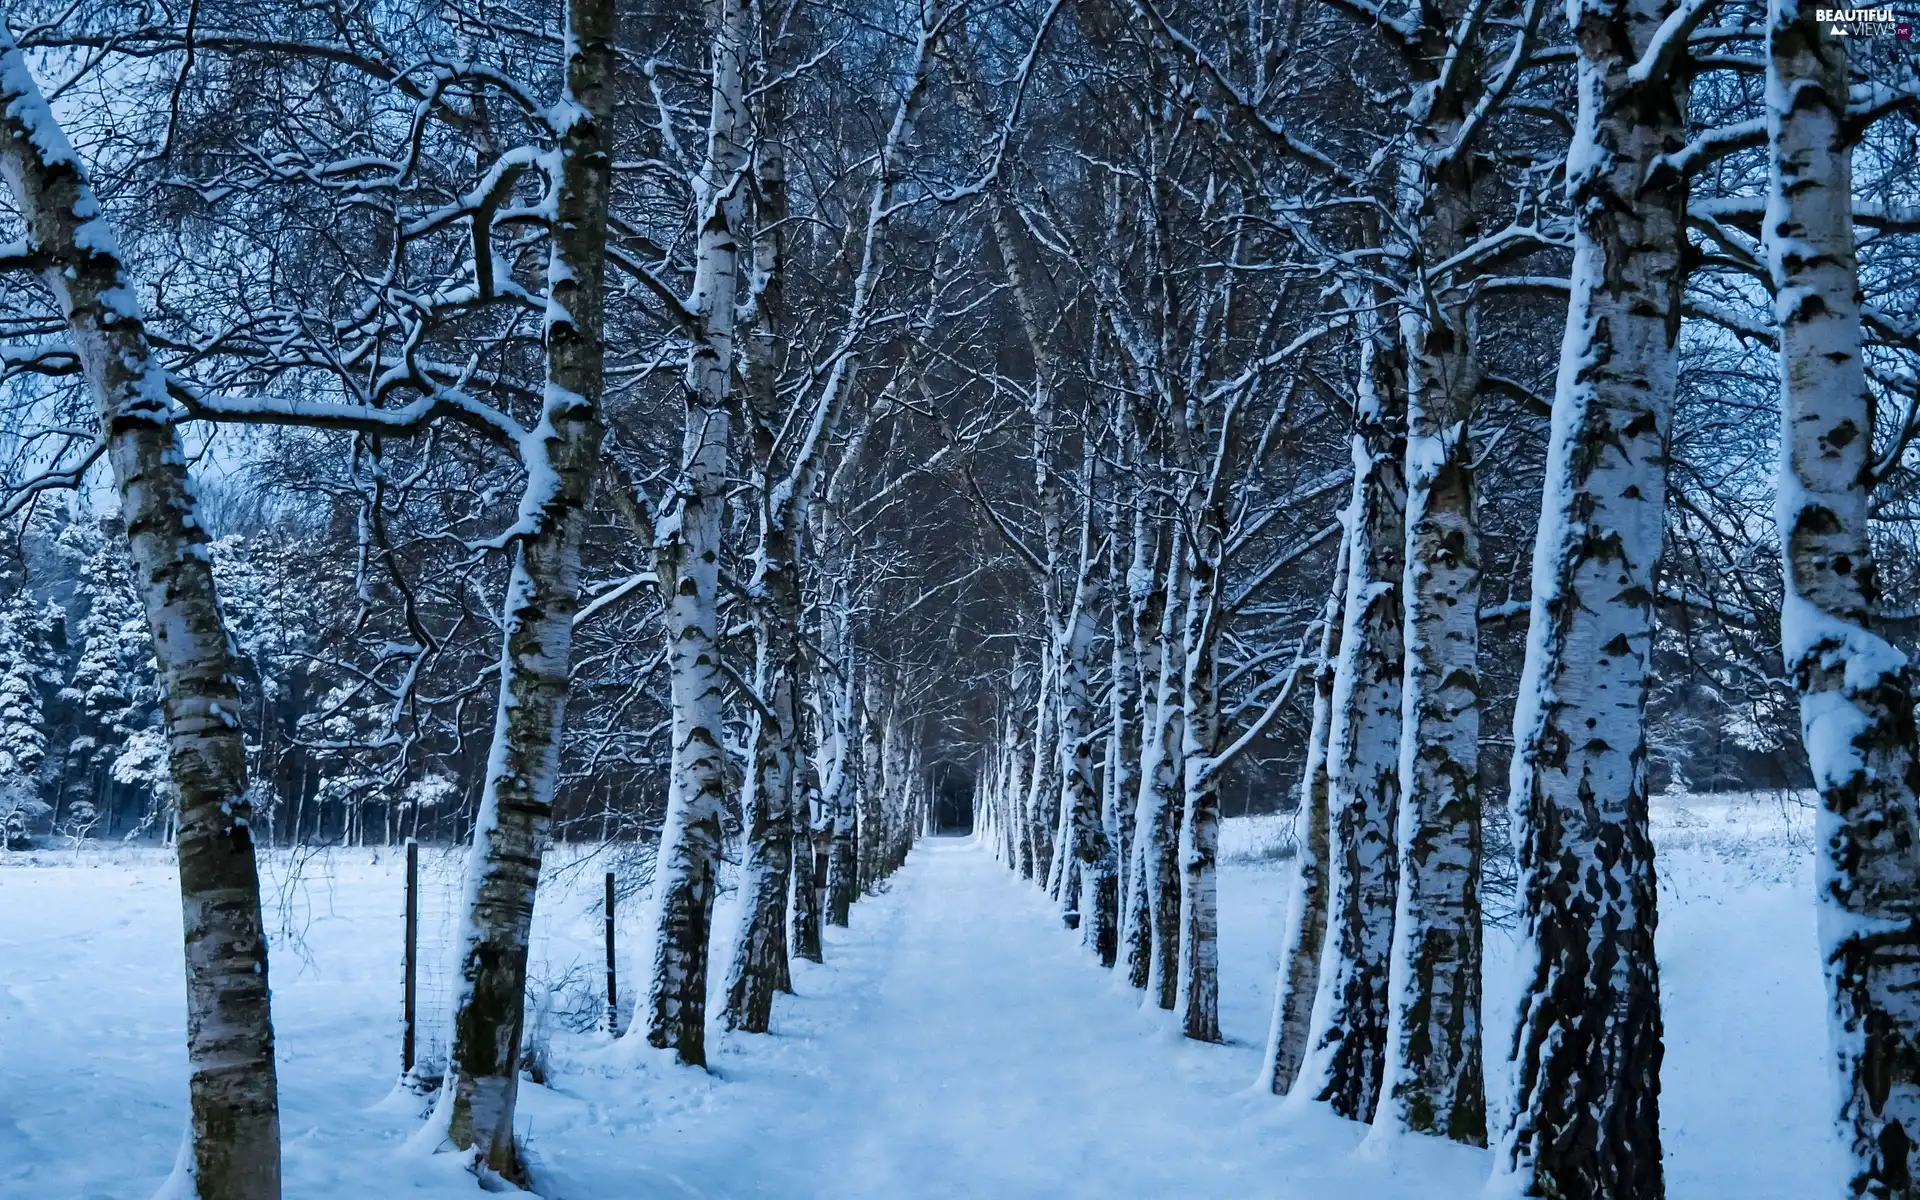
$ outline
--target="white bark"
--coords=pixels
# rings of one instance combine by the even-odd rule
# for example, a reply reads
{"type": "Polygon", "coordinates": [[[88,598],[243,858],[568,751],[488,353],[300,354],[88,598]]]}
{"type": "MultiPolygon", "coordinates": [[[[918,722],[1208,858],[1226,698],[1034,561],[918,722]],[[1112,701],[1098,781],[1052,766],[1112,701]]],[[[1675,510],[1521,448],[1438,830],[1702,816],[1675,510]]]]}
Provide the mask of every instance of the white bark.
{"type": "Polygon", "coordinates": [[[1328,871],[1328,920],[1307,1055],[1295,1085],[1349,1119],[1370,1120],[1377,1104],[1388,1018],[1386,1001],[1396,880],[1392,833],[1398,795],[1398,742],[1401,720],[1404,509],[1402,414],[1396,347],[1363,321],[1359,400],[1351,443],[1354,465],[1353,497],[1345,515],[1349,567],[1328,742],[1330,837],[1328,871]]]}
{"type": "Polygon", "coordinates": [[[1664,1190],[1658,1112],[1661,1024],[1654,940],[1656,894],[1646,795],[1644,712],[1654,628],[1653,571],[1662,541],[1666,439],[1673,402],[1681,296],[1685,180],[1659,160],[1684,146],[1685,72],[1635,68],[1675,6],[1663,0],[1575,0],[1568,8],[1578,52],[1580,111],[1567,175],[1576,235],[1568,316],[1548,444],[1541,520],[1534,553],[1529,638],[1516,709],[1510,804],[1518,858],[1522,926],[1518,962],[1526,986],[1513,1036],[1511,1120],[1496,1157],[1496,1187],[1512,1195],[1659,1197],[1664,1190]]]}
{"type": "Polygon", "coordinates": [[[178,819],[175,835],[184,924],[191,1146],[187,1161],[200,1200],[270,1200],[280,1195],[280,1139],[268,977],[237,680],[241,674],[216,596],[208,541],[171,416],[167,372],[151,351],[135,289],[85,172],[0,19],[0,169],[27,227],[29,248],[47,262],[40,275],[63,309],[69,338],[94,396],[159,669],[178,819]]]}
{"type": "MultiPolygon", "coordinates": [[[[1479,535],[1469,427],[1478,381],[1472,313],[1462,291],[1444,292],[1432,269],[1463,251],[1472,232],[1470,151],[1454,152],[1464,118],[1457,76],[1420,82],[1426,107],[1418,115],[1399,177],[1401,226],[1414,235],[1399,325],[1408,373],[1404,657],[1396,842],[1397,894],[1389,972],[1389,1026],[1375,1133],[1430,1132],[1475,1145],[1485,1143],[1485,1095],[1481,1059],[1481,985],[1478,617],[1480,593],[1479,535]]],[[[1448,31],[1429,22],[1424,28],[1430,41],[1441,42],[1448,31]]]]}
{"type": "Polygon", "coordinates": [[[602,434],[599,410],[603,379],[603,274],[611,166],[608,146],[613,107],[613,6],[600,0],[576,0],[569,9],[570,49],[562,98],[551,112],[559,141],[554,189],[558,215],[549,259],[546,319],[547,380],[540,422],[522,442],[527,479],[516,524],[527,532],[516,544],[502,615],[501,679],[492,741],[467,868],[468,906],[464,922],[449,1079],[439,1113],[455,1148],[472,1151],[506,1179],[525,1180],[513,1139],[528,947],[542,852],[559,776],[575,613],[580,609],[581,554],[602,434]]]}
{"type": "Polygon", "coordinates": [[[1286,1095],[1291,1091],[1305,1057],[1327,923],[1327,885],[1329,842],[1329,783],[1326,757],[1348,573],[1348,542],[1343,535],[1336,559],[1333,585],[1321,614],[1321,638],[1315,667],[1312,715],[1294,823],[1295,867],[1289,891],[1288,916],[1283,933],[1273,1013],[1263,1065],[1262,1084],[1275,1095],[1286,1095]]]}
{"type": "Polygon", "coordinates": [[[1057,862],[1054,853],[1058,820],[1059,773],[1057,684],[1058,656],[1055,642],[1049,637],[1045,650],[1035,707],[1035,731],[1025,807],[1024,831],[1033,878],[1045,890],[1052,891],[1056,878],[1054,872],[1057,862]]]}
{"type": "Polygon", "coordinates": [[[1082,925],[1083,939],[1107,967],[1113,964],[1116,946],[1118,888],[1113,845],[1103,815],[1103,800],[1094,765],[1095,741],[1092,731],[1094,704],[1089,675],[1102,598],[1089,536],[1084,547],[1081,583],[1071,608],[1070,627],[1063,657],[1062,710],[1063,803],[1069,811],[1072,830],[1070,845],[1079,870],[1073,897],[1082,925]]]}
{"type": "Polygon", "coordinates": [[[1173,532],[1169,571],[1163,594],[1165,599],[1155,640],[1157,675],[1149,719],[1144,729],[1131,872],[1128,945],[1130,982],[1140,978],[1150,1002],[1165,1010],[1175,1009],[1179,971],[1180,918],[1179,851],[1185,720],[1183,685],[1184,661],[1181,638],[1184,584],[1184,540],[1177,525],[1173,532]]]}
{"type": "Polygon", "coordinates": [[[1860,287],[1852,227],[1847,43],[1793,0],[1773,0],[1769,11],[1767,117],[1772,156],[1771,188],[1764,233],[1776,295],[1782,428],[1778,523],[1785,569],[1781,627],[1785,667],[1800,693],[1802,736],[1820,798],[1819,926],[1830,1008],[1829,1031],[1840,1101],[1837,1119],[1848,1175],[1833,1195],[1909,1198],[1920,1191],[1920,985],[1920,780],[1910,672],[1905,656],[1871,628],[1880,593],[1869,525],[1876,413],[1863,371],[1860,287]]]}
{"type": "Polygon", "coordinates": [[[724,691],[717,623],[719,558],[728,480],[731,433],[730,399],[739,275],[740,177],[746,166],[744,68],[750,49],[751,5],[744,0],[721,0],[710,73],[713,81],[706,156],[696,191],[698,234],[691,308],[699,327],[687,362],[685,428],[677,494],[656,529],[656,569],[666,603],[666,633],[671,695],[672,762],[667,811],[656,864],[655,927],[645,1026],[648,1041],[692,1065],[705,1065],[704,1025],[712,912],[723,833],[726,778],[723,747],[724,691]]]}
{"type": "Polygon", "coordinates": [[[1178,1011],[1185,1036],[1199,1041],[1221,1042],[1218,1007],[1218,917],[1217,868],[1219,832],[1218,782],[1212,756],[1218,751],[1219,721],[1214,663],[1218,611],[1216,587],[1222,541],[1222,515],[1210,504],[1195,504],[1190,525],[1196,532],[1189,551],[1183,637],[1182,807],[1179,834],[1180,889],[1178,1011]]]}

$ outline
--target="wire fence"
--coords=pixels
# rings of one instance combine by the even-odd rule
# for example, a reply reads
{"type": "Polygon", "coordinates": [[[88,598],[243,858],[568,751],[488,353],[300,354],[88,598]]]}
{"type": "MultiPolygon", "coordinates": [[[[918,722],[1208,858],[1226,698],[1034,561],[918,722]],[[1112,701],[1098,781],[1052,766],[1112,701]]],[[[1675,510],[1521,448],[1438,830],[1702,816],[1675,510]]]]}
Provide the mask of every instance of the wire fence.
{"type": "MultiPolygon", "coordinates": [[[[643,900],[651,881],[652,847],[627,843],[558,846],[546,852],[529,949],[522,1064],[538,1079],[544,1074],[547,1049],[555,1033],[583,1034],[627,1028],[642,972],[639,945],[643,900]],[[619,1001],[610,1016],[607,998],[610,941],[619,1001]],[[606,914],[609,892],[616,908],[610,930],[606,914]]],[[[350,921],[355,939],[391,940],[390,971],[382,969],[368,984],[389,991],[394,1022],[393,1069],[401,1074],[408,1037],[408,856],[405,846],[378,848],[298,847],[262,855],[263,902],[276,972],[330,969],[315,957],[312,934],[319,922],[350,921]]],[[[417,846],[413,903],[411,1083],[421,1091],[435,1086],[444,1075],[450,1053],[459,981],[467,847],[417,846]]]]}

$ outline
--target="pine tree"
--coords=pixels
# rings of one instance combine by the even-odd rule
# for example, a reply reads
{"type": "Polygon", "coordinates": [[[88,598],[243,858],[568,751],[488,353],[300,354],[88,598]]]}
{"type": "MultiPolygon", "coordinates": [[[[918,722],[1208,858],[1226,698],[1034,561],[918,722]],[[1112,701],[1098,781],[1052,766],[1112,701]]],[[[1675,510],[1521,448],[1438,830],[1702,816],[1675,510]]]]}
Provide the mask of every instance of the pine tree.
{"type": "Polygon", "coordinates": [[[77,733],[70,746],[65,771],[70,804],[91,804],[111,794],[114,783],[144,798],[142,829],[165,817],[168,771],[163,734],[156,712],[159,701],[151,634],[133,582],[132,564],[120,534],[111,523],[72,524],[62,535],[68,554],[84,554],[74,600],[85,607],[76,629],[76,658],[60,697],[73,707],[77,733]]]}
{"type": "Polygon", "coordinates": [[[44,798],[47,749],[44,689],[48,674],[50,622],[23,584],[0,607],[0,843],[11,849],[23,846],[35,825],[51,813],[52,807],[44,798]]]}

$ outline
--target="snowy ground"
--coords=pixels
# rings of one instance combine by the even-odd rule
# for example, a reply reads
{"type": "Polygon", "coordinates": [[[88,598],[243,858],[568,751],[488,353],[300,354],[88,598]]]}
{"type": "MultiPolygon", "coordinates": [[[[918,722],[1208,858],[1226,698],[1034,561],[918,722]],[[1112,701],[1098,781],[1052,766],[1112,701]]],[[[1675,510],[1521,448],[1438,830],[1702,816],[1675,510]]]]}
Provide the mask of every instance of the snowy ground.
{"type": "MultiPolygon", "coordinates": [[[[556,983],[551,1087],[523,1086],[522,1123],[549,1198],[676,1197],[1359,1197],[1426,1200],[1479,1195],[1486,1154],[1414,1138],[1382,1154],[1356,1151],[1365,1129],[1312,1111],[1291,1113],[1249,1088],[1263,1038],[1286,879],[1275,821],[1229,822],[1222,885],[1224,1047],[1185,1043],[1089,959],[1037,894],[967,841],[923,842],[888,892],[857,905],[851,930],[830,930],[827,965],[798,964],[797,995],[779,1001],[775,1034],[722,1043],[710,1075],[661,1065],[656,1056],[564,1027],[568,1009],[591,1005],[598,967],[600,863],[588,862],[542,901],[534,975],[556,983]]],[[[1825,1190],[1823,1019],[1804,816],[1770,796],[1662,799],[1657,816],[1663,887],[1660,936],[1667,1029],[1664,1114],[1670,1197],[1802,1198],[1825,1190]]],[[[178,901],[163,854],[0,855],[0,1198],[145,1200],[170,1171],[185,1120],[178,901]]],[[[398,1063],[400,856],[339,852],[301,864],[268,865],[289,1197],[474,1196],[472,1179],[406,1145],[420,1104],[390,1090],[398,1063]]],[[[457,856],[427,854],[423,942],[443,948],[457,856]]],[[[1511,976],[1509,940],[1496,930],[1489,940],[1492,989],[1511,976]]]]}

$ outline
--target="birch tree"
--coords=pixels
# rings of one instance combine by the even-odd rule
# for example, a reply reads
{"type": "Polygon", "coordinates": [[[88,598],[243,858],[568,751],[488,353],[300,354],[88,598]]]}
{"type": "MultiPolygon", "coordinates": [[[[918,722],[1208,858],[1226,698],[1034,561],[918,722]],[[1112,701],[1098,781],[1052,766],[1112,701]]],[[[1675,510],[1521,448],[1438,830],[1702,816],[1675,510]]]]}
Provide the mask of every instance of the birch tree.
{"type": "Polygon", "coordinates": [[[1262,1069],[1264,1084],[1277,1096],[1290,1094],[1305,1059],[1328,919],[1327,896],[1330,851],[1329,776],[1326,760],[1348,575],[1348,543],[1344,535],[1336,561],[1333,586],[1323,609],[1320,640],[1314,664],[1312,713],[1294,818],[1294,872],[1289,889],[1287,920],[1283,933],[1273,1011],[1262,1069]]]}
{"type": "Polygon", "coordinates": [[[1569,307],[1553,407],[1540,526],[1534,552],[1530,627],[1516,715],[1510,802],[1520,875],[1522,997],[1511,1043],[1513,1097],[1496,1160],[1498,1185],[1516,1196],[1660,1196],[1664,1187],[1658,1112],[1662,1028],[1654,944],[1656,890],[1648,825],[1644,717],[1654,616],[1652,571],[1661,545],[1667,424],[1673,400],[1679,328],[1684,180],[1660,161],[1685,143],[1684,18],[1660,0],[1580,0],[1568,12],[1578,51],[1579,117],[1566,173],[1575,236],[1569,307]]]}
{"type": "Polygon", "coordinates": [[[505,633],[492,753],[476,819],[466,880],[471,896],[462,930],[461,971],[448,1082],[441,1095],[448,1140],[509,1180],[526,1181],[513,1133],[528,950],[541,858],[556,789],[570,679],[573,628],[580,601],[582,547],[602,437],[600,405],[604,382],[604,270],[611,171],[614,70],[612,5],[604,0],[574,0],[569,6],[564,85],[549,118],[556,140],[551,178],[553,215],[545,316],[546,382],[539,423],[521,441],[528,479],[513,534],[517,543],[501,619],[505,633]]]}
{"type": "Polygon", "coordinates": [[[1396,875],[1392,817],[1398,803],[1404,636],[1405,381],[1399,348],[1383,336],[1372,317],[1362,315],[1354,431],[1351,436],[1353,492],[1345,517],[1348,570],[1328,737],[1329,870],[1327,927],[1307,1054],[1295,1085],[1349,1119],[1369,1120],[1378,1102],[1388,1025],[1387,990],[1396,875]]]}
{"type": "Polygon", "coordinates": [[[59,306],[74,353],[97,403],[99,437],[113,475],[161,678],[170,767],[178,814],[175,838],[183,910],[190,1110],[188,1169],[200,1200],[268,1200],[281,1194],[279,1114],[267,960],[237,680],[240,673],[215,589],[209,543],[173,418],[169,373],[150,345],[137,292],[84,167],[45,101],[5,23],[0,21],[0,170],[28,226],[26,243],[2,256],[30,261],[59,306]]]}
{"type": "Polygon", "coordinates": [[[1456,12],[1424,9],[1403,50],[1416,95],[1395,183],[1397,226],[1408,247],[1398,327],[1407,365],[1405,643],[1396,840],[1397,894],[1389,975],[1389,1017],[1380,1104],[1373,1123],[1381,1130],[1411,1129],[1476,1144],[1485,1142],[1485,1096],[1481,1070],[1481,819],[1478,786],[1481,688],[1479,672],[1480,547],[1471,422],[1480,385],[1474,313],[1465,289],[1441,273],[1468,251],[1475,235],[1473,136],[1524,62],[1537,6],[1526,7],[1503,72],[1483,86],[1479,44],[1454,40],[1465,32],[1456,12]]]}
{"type": "Polygon", "coordinates": [[[673,723],[668,805],[655,868],[655,917],[644,1026],[647,1042],[691,1065],[705,1066],[705,1020],[710,936],[726,800],[723,694],[718,621],[719,560],[731,454],[735,322],[740,293],[743,175],[748,165],[745,82],[752,49],[752,8],[745,0],[721,0],[711,58],[711,97],[706,149],[695,188],[697,243],[694,280],[687,308],[694,327],[685,368],[685,431],[674,491],[650,522],[655,568],[665,605],[673,723]]]}
{"type": "Polygon", "coordinates": [[[1829,1004],[1829,1037],[1842,1102],[1836,1119],[1846,1152],[1844,1195],[1890,1197],[1915,1193],[1920,1129],[1920,1013],[1913,1000],[1920,987],[1920,899],[1920,783],[1910,672],[1906,657],[1873,628],[1881,591],[1869,525],[1869,495],[1875,483],[1875,402],[1863,367],[1861,282],[1854,243],[1847,44],[1814,12],[1788,0],[1773,0],[1768,9],[1766,113],[1771,169],[1764,235],[1779,331],[1778,373],[1782,423],[1778,510],[1784,580],[1781,633],[1786,670],[1799,694],[1802,736],[1820,802],[1817,904],[1829,1004]]]}
{"type": "Polygon", "coordinates": [[[861,369],[863,345],[876,318],[889,228],[902,206],[895,194],[904,171],[904,145],[922,100],[944,19],[923,20],[906,81],[884,140],[868,194],[858,260],[854,266],[846,315],[828,368],[802,420],[795,422],[779,412],[772,344],[784,307],[780,245],[787,217],[784,151],[776,145],[785,102],[778,86],[762,91],[762,124],[774,131],[758,151],[761,210],[755,245],[759,327],[750,346],[748,375],[757,405],[760,540],[749,590],[758,597],[755,690],[764,709],[754,726],[747,869],[751,894],[730,975],[726,1018],[730,1027],[764,1033],[774,990],[786,988],[785,934],[792,844],[790,838],[800,603],[797,569],[810,507],[839,418],[861,369]]]}

